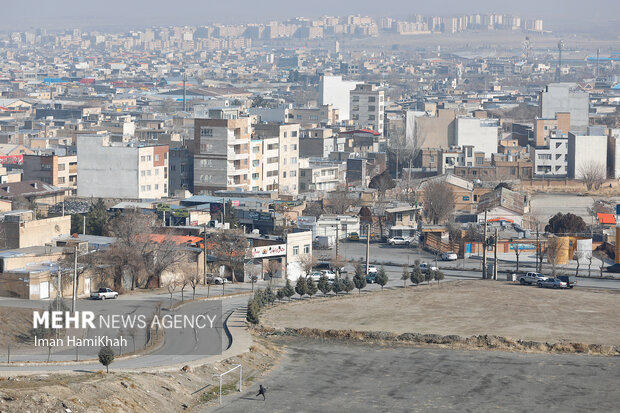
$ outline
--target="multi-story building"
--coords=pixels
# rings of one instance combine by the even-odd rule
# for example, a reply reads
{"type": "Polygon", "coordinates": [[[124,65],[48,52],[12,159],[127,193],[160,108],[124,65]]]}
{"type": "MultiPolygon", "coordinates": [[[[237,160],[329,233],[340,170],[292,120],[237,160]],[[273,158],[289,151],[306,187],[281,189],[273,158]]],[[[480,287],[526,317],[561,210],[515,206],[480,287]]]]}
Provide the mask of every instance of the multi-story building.
{"type": "Polygon", "coordinates": [[[248,190],[250,186],[250,143],[251,129],[250,118],[241,118],[237,119],[195,119],[194,134],[194,193],[211,193],[218,190],[243,189],[248,190]]]}
{"type": "Polygon", "coordinates": [[[77,175],[78,171],[77,160],[77,156],[60,156],[53,154],[51,155],[23,155],[23,162],[22,167],[24,180],[39,180],[57,187],[71,189],[71,195],[77,195],[77,175]]]}
{"type": "Polygon", "coordinates": [[[570,131],[582,133],[586,131],[589,124],[589,93],[579,89],[575,83],[562,82],[550,84],[540,93],[539,117],[544,118],[555,118],[557,113],[570,113],[570,131]]]}
{"type": "Polygon", "coordinates": [[[547,146],[533,148],[534,177],[563,177],[567,176],[568,153],[568,136],[561,134],[554,136],[546,137],[547,146]]]}
{"type": "Polygon", "coordinates": [[[570,113],[564,112],[565,113],[559,112],[552,118],[536,118],[534,122],[534,132],[535,146],[540,147],[549,146],[549,139],[552,134],[556,135],[559,133],[567,134],[570,130],[570,113]]]}
{"type": "Polygon", "coordinates": [[[345,164],[341,162],[337,162],[320,160],[314,160],[299,169],[299,192],[329,191],[334,191],[346,181],[346,171],[345,164]]]}
{"type": "Polygon", "coordinates": [[[341,120],[349,120],[350,112],[350,93],[357,86],[358,82],[352,81],[346,81],[342,79],[342,76],[335,76],[325,75],[320,77],[319,90],[319,105],[333,105],[333,108],[339,110],[341,120]]]}
{"type": "Polygon", "coordinates": [[[498,120],[494,119],[464,118],[457,118],[456,122],[455,145],[463,147],[466,146],[472,146],[476,151],[485,152],[485,157],[490,158],[492,154],[498,152],[498,144],[499,124],[498,120]]]}
{"type": "Polygon", "coordinates": [[[384,124],[384,91],[380,90],[374,85],[358,84],[355,89],[350,92],[350,119],[362,128],[368,128],[383,134],[384,124]]]}
{"type": "Polygon", "coordinates": [[[255,125],[255,138],[262,140],[263,144],[262,161],[263,185],[263,190],[272,191],[278,191],[279,194],[296,195],[298,191],[299,147],[300,124],[289,124],[268,123],[255,125]]]}
{"type": "Polygon", "coordinates": [[[77,139],[77,150],[79,162],[77,167],[78,185],[78,196],[85,197],[144,199],[159,199],[168,196],[168,145],[147,146],[136,142],[124,143],[111,143],[109,135],[80,135],[77,139]]]}
{"type": "Polygon", "coordinates": [[[250,159],[251,165],[250,188],[253,191],[259,191],[263,190],[264,186],[263,154],[264,150],[264,141],[261,139],[252,139],[251,144],[250,159]]]}
{"type": "Polygon", "coordinates": [[[567,173],[569,178],[574,179],[582,179],[586,173],[592,172],[595,170],[601,170],[605,178],[607,171],[607,156],[608,140],[607,136],[599,136],[579,135],[569,132],[568,137],[568,152],[567,173]]]}
{"type": "Polygon", "coordinates": [[[194,192],[193,165],[194,159],[191,150],[185,147],[178,147],[176,148],[171,148],[169,152],[169,192],[172,197],[176,190],[186,190],[193,193],[194,192]]]}

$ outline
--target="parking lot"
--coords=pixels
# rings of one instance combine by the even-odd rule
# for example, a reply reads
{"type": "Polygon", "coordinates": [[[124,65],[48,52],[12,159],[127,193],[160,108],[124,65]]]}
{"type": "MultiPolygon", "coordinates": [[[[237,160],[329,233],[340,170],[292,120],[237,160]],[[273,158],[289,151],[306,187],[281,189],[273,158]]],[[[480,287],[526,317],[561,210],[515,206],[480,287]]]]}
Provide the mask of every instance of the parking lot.
{"type": "Polygon", "coordinates": [[[224,398],[224,405],[214,411],[221,412],[282,412],[286,411],[307,412],[377,412],[381,411],[402,412],[497,412],[576,412],[593,411],[608,412],[617,411],[620,401],[617,385],[620,381],[620,358],[567,355],[528,354],[401,347],[381,348],[366,345],[294,340],[289,339],[287,349],[281,363],[268,375],[257,380],[256,385],[239,393],[224,398]],[[259,383],[269,387],[266,401],[255,397],[259,383]]]}

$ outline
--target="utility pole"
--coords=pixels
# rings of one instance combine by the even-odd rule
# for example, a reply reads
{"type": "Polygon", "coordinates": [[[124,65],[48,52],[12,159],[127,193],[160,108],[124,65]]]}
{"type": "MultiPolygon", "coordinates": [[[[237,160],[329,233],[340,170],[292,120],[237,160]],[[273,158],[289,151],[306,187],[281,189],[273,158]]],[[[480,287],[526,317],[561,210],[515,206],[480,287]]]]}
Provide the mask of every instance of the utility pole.
{"type": "Polygon", "coordinates": [[[367,234],[366,253],[366,274],[370,273],[369,272],[369,256],[370,244],[370,240],[371,224],[368,224],[367,227],[367,234]]]}
{"type": "Polygon", "coordinates": [[[497,255],[498,251],[497,252],[498,240],[498,230],[499,229],[495,228],[494,249],[494,264],[493,275],[493,279],[496,280],[498,279],[498,269],[497,267],[498,263],[498,259],[497,255]]]}
{"type": "Polygon", "coordinates": [[[84,215],[83,218],[83,235],[85,235],[86,225],[86,215],[84,215]]]}
{"type": "Polygon", "coordinates": [[[78,248],[77,243],[74,247],[74,269],[73,274],[72,303],[72,314],[76,311],[77,285],[77,264],[78,248]]]}
{"type": "Polygon", "coordinates": [[[539,225],[537,222],[536,227],[536,262],[535,267],[537,272],[540,272],[539,265],[539,256],[541,252],[540,250],[539,237],[539,225]]]}
{"type": "Polygon", "coordinates": [[[483,259],[482,278],[485,279],[487,278],[487,244],[486,246],[487,240],[487,210],[484,210],[484,222],[483,243],[483,259]]]}
{"type": "Polygon", "coordinates": [[[334,258],[338,259],[339,253],[339,224],[337,224],[336,227],[336,232],[335,247],[336,257],[334,258]]]}
{"type": "Polygon", "coordinates": [[[207,285],[207,268],[208,258],[207,253],[208,255],[207,248],[207,239],[206,226],[207,225],[203,224],[203,274],[204,284],[207,285]]]}

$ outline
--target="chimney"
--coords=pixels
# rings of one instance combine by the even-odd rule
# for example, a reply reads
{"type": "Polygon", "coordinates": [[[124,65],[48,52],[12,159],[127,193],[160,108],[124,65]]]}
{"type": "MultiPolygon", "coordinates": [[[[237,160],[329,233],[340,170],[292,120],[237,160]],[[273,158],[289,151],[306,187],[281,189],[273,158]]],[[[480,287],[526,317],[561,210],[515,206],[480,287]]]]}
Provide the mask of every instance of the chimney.
{"type": "Polygon", "coordinates": [[[33,182],[32,185],[34,188],[34,189],[38,189],[38,187],[37,182],[33,182]]]}

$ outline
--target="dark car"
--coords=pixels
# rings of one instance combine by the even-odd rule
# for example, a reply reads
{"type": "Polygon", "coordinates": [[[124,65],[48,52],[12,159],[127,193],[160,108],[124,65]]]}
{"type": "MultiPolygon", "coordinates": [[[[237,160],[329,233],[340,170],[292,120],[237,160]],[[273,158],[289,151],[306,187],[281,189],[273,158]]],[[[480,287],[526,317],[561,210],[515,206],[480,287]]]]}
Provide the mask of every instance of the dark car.
{"type": "Polygon", "coordinates": [[[557,276],[557,278],[564,282],[566,282],[568,286],[568,288],[573,288],[577,283],[576,277],[573,275],[559,275],[561,276],[557,276]]]}
{"type": "Polygon", "coordinates": [[[371,272],[366,275],[366,282],[370,284],[378,282],[377,281],[377,273],[375,272],[371,272]]]}

